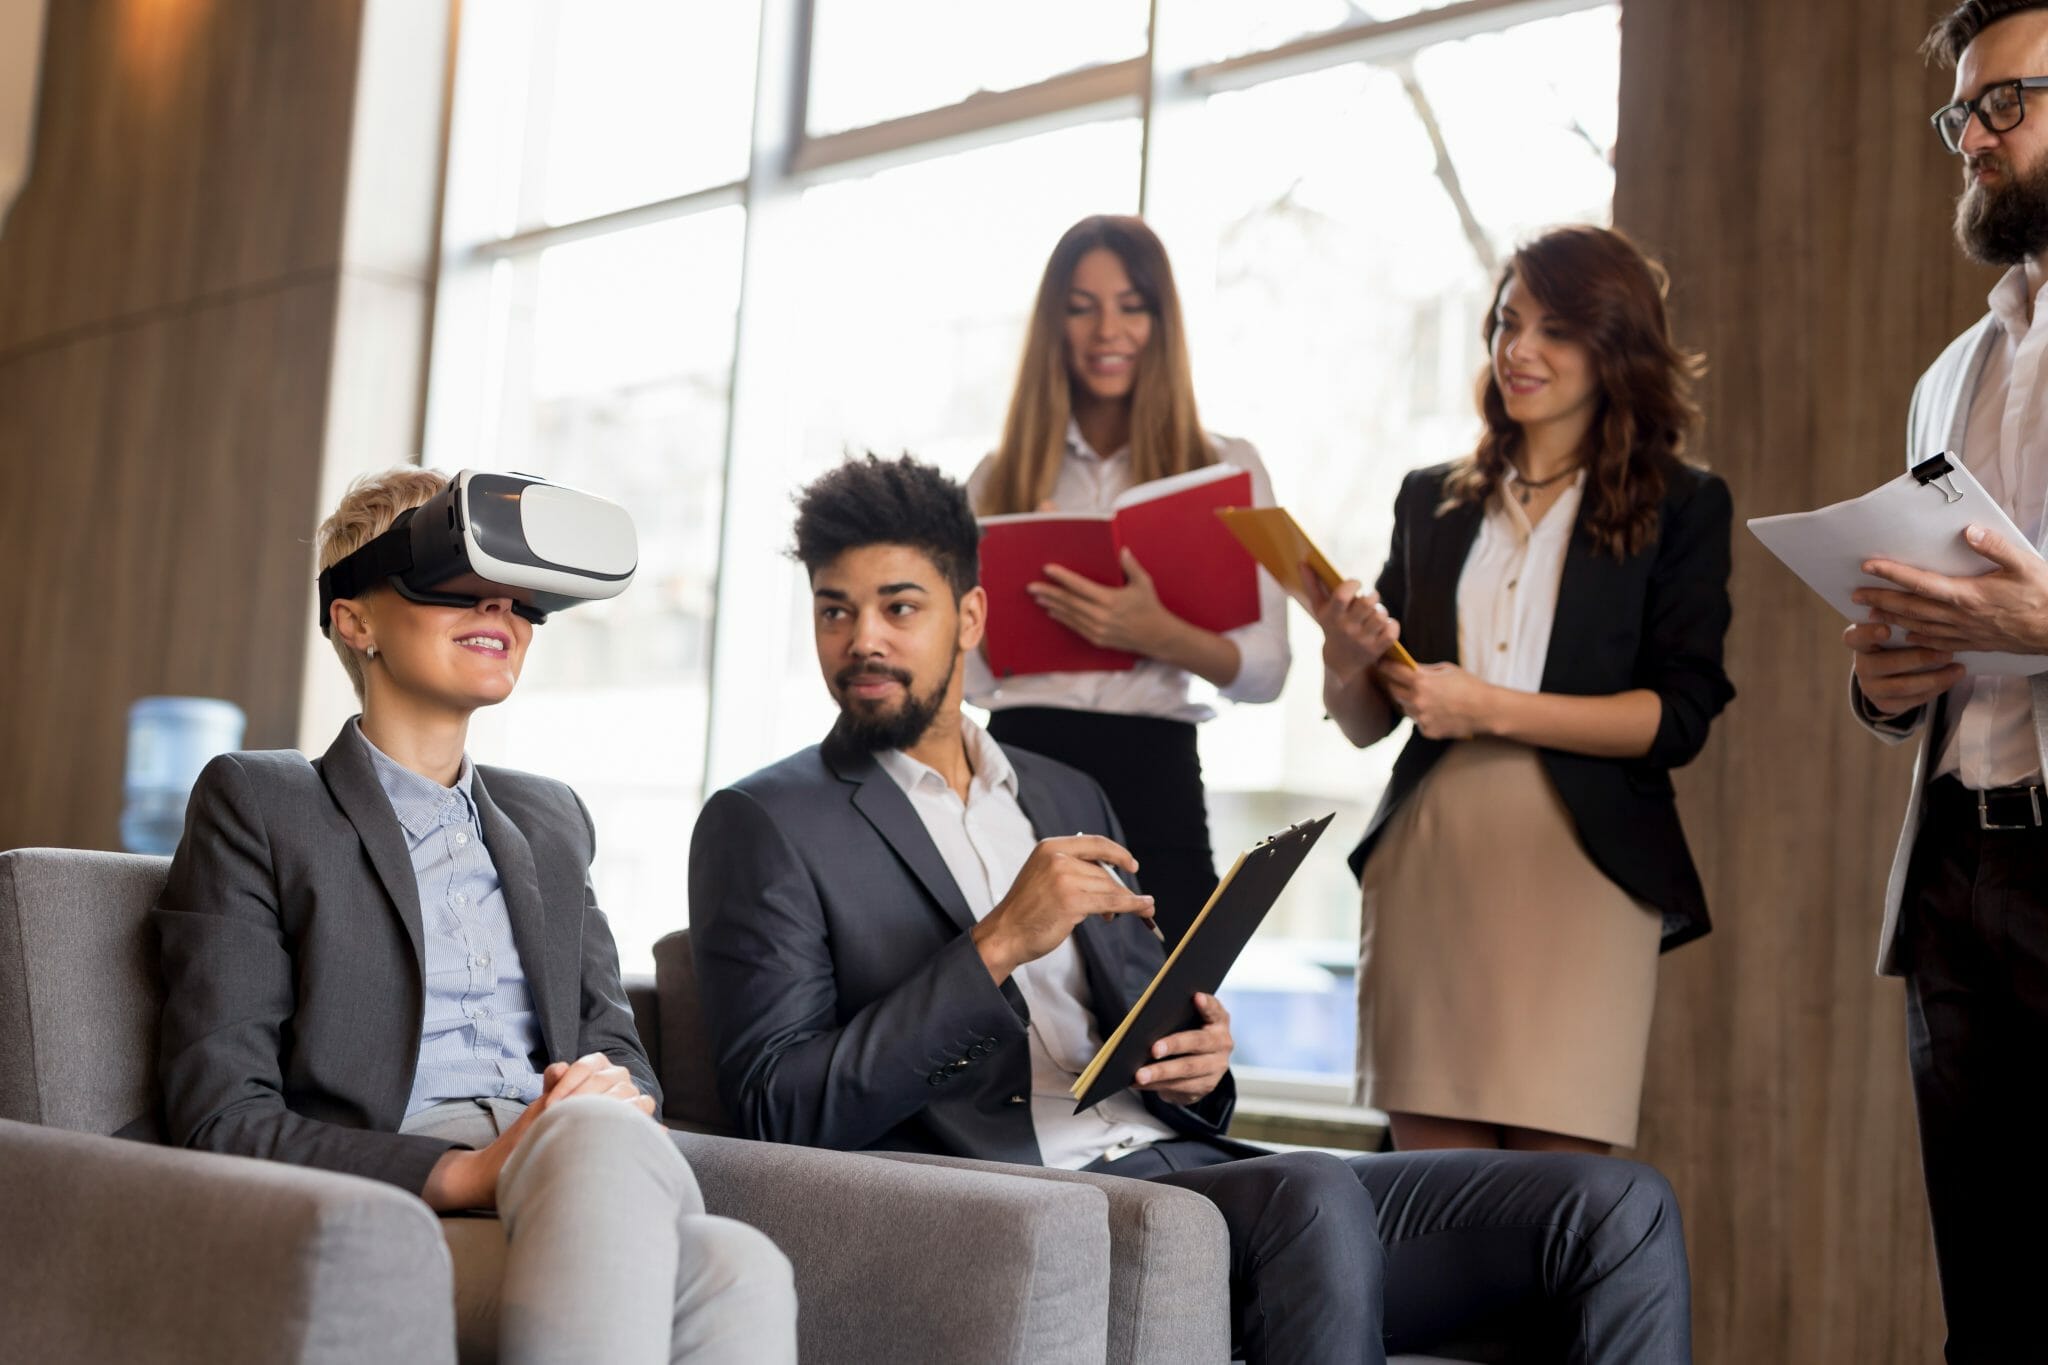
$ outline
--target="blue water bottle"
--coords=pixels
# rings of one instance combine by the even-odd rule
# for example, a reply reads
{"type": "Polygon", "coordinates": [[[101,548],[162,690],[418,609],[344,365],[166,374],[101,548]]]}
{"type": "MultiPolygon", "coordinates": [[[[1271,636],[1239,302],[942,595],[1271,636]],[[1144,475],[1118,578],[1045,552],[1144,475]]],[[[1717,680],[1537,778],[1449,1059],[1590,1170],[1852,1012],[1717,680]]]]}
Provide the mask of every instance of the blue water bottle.
{"type": "Polygon", "coordinates": [[[239,748],[246,723],[243,711],[230,702],[203,697],[144,697],[130,707],[124,784],[125,802],[120,829],[123,846],[130,852],[157,854],[173,853],[182,833],[186,803],[196,777],[213,756],[239,748]]]}

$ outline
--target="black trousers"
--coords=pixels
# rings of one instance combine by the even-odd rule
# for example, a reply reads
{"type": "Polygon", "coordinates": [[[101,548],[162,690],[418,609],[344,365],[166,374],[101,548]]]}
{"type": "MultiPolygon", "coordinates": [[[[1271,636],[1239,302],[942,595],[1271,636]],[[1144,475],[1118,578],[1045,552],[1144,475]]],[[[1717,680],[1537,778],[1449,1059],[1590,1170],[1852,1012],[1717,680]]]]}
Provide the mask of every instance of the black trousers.
{"type": "Polygon", "coordinates": [[[1126,845],[1140,863],[1139,886],[1155,899],[1155,920],[1171,947],[1204,906],[1218,883],[1210,841],[1195,726],[1189,722],[1049,707],[1019,707],[993,712],[988,729],[1000,745],[1022,748],[1079,769],[1100,783],[1123,828],[1126,845]]]}
{"type": "Polygon", "coordinates": [[[2048,1360],[2048,1330],[2039,1301],[2048,1282],[2048,1174],[2041,1166],[2041,1144],[2048,1135],[2048,830],[1985,831],[1978,827],[1973,796],[1951,778],[1931,783],[1901,908],[1900,945],[1907,978],[1908,1042],[1925,1178],[1948,1328],[1947,1359],[1952,1363],[2048,1360]]]}
{"type": "Polygon", "coordinates": [[[1512,1324],[1516,1342],[1526,1350],[1532,1329],[1541,1337],[1533,1358],[1582,1365],[1684,1365],[1691,1360],[1689,1277],[1679,1212],[1668,1183],[1652,1168],[1611,1158],[1488,1151],[1428,1151],[1342,1158],[1314,1151],[1248,1157],[1213,1143],[1183,1138],[1088,1168],[1192,1188],[1218,1205],[1229,1231],[1234,1344],[1250,1365],[1381,1364],[1386,1356],[1482,1338],[1488,1326],[1512,1324]]]}

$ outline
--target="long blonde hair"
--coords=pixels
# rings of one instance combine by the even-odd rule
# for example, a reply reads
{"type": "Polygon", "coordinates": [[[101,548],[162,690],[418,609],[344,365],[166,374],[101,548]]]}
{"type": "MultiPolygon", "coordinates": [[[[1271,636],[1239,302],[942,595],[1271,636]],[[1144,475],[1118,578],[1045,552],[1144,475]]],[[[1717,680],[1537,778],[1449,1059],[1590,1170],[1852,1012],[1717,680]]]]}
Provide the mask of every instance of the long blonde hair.
{"type": "Polygon", "coordinates": [[[1151,336],[1139,358],[1132,397],[1130,455],[1134,483],[1146,482],[1215,463],[1215,454],[1202,430],[1195,402],[1182,313],[1166,250],[1151,229],[1138,217],[1101,215],[1088,217],[1067,230],[1053,249],[1041,279],[1003,433],[977,511],[983,515],[1034,511],[1050,495],[1064,454],[1073,404],[1073,379],[1066,351],[1067,298],[1080,259],[1099,247],[1115,253],[1153,317],[1151,336]]]}

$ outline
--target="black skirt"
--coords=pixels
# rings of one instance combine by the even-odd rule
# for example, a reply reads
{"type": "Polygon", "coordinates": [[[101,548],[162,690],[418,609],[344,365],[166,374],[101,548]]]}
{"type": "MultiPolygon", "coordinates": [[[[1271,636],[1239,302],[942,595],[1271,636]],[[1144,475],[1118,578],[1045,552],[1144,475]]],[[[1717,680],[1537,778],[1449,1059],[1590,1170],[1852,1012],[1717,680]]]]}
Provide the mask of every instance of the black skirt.
{"type": "Polygon", "coordinates": [[[1155,899],[1155,919],[1171,946],[1208,901],[1217,884],[1195,726],[1185,721],[1051,707],[1018,707],[993,712],[987,731],[1002,746],[1020,748],[1063,762],[1091,776],[1102,787],[1122,827],[1125,845],[1140,863],[1140,888],[1155,899]]]}

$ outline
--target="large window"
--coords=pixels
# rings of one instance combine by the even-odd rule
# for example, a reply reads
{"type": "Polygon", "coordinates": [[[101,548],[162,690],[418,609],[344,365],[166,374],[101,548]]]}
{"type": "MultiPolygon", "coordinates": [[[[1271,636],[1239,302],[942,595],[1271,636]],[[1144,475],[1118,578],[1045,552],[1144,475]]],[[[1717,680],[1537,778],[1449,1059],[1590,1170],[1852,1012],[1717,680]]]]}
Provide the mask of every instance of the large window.
{"type": "MultiPolygon", "coordinates": [[[[996,440],[1039,270],[1059,231],[1086,213],[1145,211],[1172,251],[1186,304],[1204,420],[1259,447],[1279,492],[1343,568],[1368,579],[1379,567],[1400,476],[1470,447],[1481,319],[1497,264],[1527,232],[1561,221],[1606,221],[1610,199],[1619,7],[1595,0],[1333,2],[908,0],[779,0],[711,5],[504,0],[464,10],[425,456],[432,465],[529,468],[627,501],[642,532],[642,578],[622,599],[564,614],[540,632],[518,697],[477,724],[476,752],[575,783],[599,823],[598,887],[632,971],[661,934],[684,923],[687,836],[704,792],[820,737],[831,713],[813,661],[802,576],[785,557],[792,490],[850,450],[913,451],[964,477],[996,440]]],[[[1314,628],[1294,618],[1295,669],[1280,704],[1222,710],[1202,735],[1216,845],[1223,856],[1278,825],[1335,808],[1338,823],[1227,984],[1248,1089],[1341,1098],[1351,1062],[1357,897],[1343,854],[1378,797],[1400,737],[1360,754],[1322,720],[1314,628]]]]}

